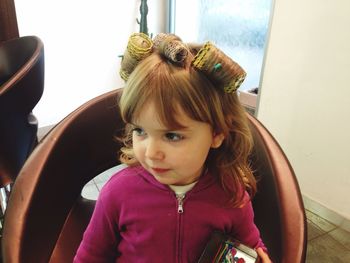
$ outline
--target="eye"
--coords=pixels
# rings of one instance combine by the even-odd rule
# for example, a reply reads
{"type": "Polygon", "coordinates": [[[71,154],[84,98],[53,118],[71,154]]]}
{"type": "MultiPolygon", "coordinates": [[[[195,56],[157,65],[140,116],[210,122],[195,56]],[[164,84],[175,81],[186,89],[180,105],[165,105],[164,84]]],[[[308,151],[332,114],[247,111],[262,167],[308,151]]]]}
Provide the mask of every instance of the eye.
{"type": "Polygon", "coordinates": [[[137,136],[145,136],[146,134],[145,132],[142,128],[136,127],[132,129],[132,132],[137,136]]]}
{"type": "Polygon", "coordinates": [[[185,137],[180,134],[172,132],[169,132],[165,134],[165,138],[169,141],[179,141],[185,139],[183,138],[185,137]]]}

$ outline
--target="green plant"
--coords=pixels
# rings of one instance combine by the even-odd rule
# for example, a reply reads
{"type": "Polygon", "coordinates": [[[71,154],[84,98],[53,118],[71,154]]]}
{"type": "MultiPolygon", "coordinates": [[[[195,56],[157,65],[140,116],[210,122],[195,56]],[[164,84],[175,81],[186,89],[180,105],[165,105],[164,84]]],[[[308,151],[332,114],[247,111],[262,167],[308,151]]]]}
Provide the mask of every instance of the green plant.
{"type": "Polygon", "coordinates": [[[141,0],[140,9],[139,8],[141,16],[140,20],[137,19],[137,23],[138,23],[140,27],[139,32],[144,34],[149,35],[148,32],[147,20],[148,10],[147,0],[141,0]]]}

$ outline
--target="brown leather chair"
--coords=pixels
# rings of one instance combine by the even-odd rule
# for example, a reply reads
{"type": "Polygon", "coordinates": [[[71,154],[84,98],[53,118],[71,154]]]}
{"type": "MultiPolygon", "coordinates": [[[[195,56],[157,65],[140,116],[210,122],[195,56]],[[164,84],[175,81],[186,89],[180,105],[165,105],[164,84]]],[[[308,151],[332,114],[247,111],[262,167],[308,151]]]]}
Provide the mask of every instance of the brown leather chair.
{"type": "Polygon", "coordinates": [[[38,123],[35,117],[31,112],[42,96],[44,85],[44,52],[42,40],[35,36],[26,36],[17,38],[0,43],[0,186],[1,188],[13,182],[16,178],[26,159],[33,149],[37,142],[37,135],[38,123]]]}
{"type": "Polygon", "coordinates": [[[0,43],[7,40],[19,37],[19,33],[17,21],[16,10],[14,0],[0,0],[0,43]]]}
{"type": "Polygon", "coordinates": [[[305,262],[307,243],[307,226],[305,212],[299,186],[293,170],[286,156],[278,143],[267,129],[257,119],[250,115],[248,115],[255,146],[251,158],[252,167],[255,172],[255,177],[258,178],[258,192],[253,200],[253,204],[255,215],[255,221],[261,232],[263,239],[269,250],[269,254],[274,262],[293,263],[305,262]]]}
{"type": "MultiPolygon", "coordinates": [[[[3,258],[5,262],[33,262],[37,263],[46,262],[71,262],[80,242],[93,210],[94,202],[81,197],[81,191],[85,184],[101,172],[118,164],[117,153],[120,146],[115,138],[122,131],[123,126],[117,107],[117,100],[120,94],[120,89],[102,95],[88,102],[72,113],[61,122],[41,141],[23,167],[15,183],[10,199],[5,219],[5,225],[2,242],[3,258]]],[[[256,145],[252,160],[256,174],[260,179],[260,190],[254,201],[256,213],[256,221],[261,230],[264,239],[274,261],[286,263],[304,262],[306,249],[306,229],[304,209],[298,185],[292,170],[284,154],[274,139],[256,119],[249,117],[254,135],[256,145]]]]}

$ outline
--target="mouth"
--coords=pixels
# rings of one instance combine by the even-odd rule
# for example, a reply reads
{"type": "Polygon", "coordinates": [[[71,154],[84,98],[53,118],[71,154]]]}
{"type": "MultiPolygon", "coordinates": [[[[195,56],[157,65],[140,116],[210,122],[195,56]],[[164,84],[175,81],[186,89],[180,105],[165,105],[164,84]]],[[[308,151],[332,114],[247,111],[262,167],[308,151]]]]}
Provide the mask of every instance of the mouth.
{"type": "Polygon", "coordinates": [[[159,173],[164,173],[170,171],[170,169],[156,168],[151,168],[154,172],[159,173]]]}

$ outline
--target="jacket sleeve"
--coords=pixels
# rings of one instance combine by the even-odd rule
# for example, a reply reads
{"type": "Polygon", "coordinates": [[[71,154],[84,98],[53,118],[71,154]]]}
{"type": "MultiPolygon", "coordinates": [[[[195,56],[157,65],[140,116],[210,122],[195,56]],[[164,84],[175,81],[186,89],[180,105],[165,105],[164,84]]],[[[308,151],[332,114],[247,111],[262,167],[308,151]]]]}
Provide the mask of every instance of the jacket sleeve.
{"type": "Polygon", "coordinates": [[[238,240],[244,244],[256,249],[257,248],[261,247],[267,253],[267,249],[260,236],[260,232],[254,222],[254,212],[253,210],[251,201],[246,202],[244,206],[240,208],[241,210],[241,215],[240,222],[235,231],[234,235],[238,240]]]}
{"type": "Polygon", "coordinates": [[[78,249],[73,262],[76,263],[89,263],[110,262],[114,262],[117,255],[117,246],[119,242],[119,236],[118,227],[116,221],[116,216],[115,209],[109,201],[112,198],[108,197],[108,191],[103,192],[103,188],[98,199],[90,222],[85,232],[81,243],[78,249]]]}

